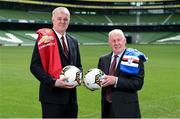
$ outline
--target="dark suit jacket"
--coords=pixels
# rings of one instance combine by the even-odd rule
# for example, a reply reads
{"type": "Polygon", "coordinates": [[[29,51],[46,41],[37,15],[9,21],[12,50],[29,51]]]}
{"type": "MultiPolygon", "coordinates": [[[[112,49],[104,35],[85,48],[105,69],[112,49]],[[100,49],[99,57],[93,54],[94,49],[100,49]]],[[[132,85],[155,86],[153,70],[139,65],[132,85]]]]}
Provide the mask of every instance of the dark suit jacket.
{"type": "MultiPolygon", "coordinates": [[[[115,74],[118,78],[118,80],[116,88],[113,86],[111,86],[112,94],[112,107],[115,117],[140,117],[140,111],[139,107],[137,91],[141,89],[143,85],[144,75],[144,66],[142,61],[141,60],[139,65],[140,67],[140,71],[138,75],[138,76],[127,74],[124,73],[116,69],[115,74]]],[[[102,70],[104,73],[108,75],[111,59],[112,53],[109,54],[101,57],[100,57],[98,65],[98,68],[102,70]]],[[[103,115],[104,110],[105,92],[105,88],[103,88],[102,91],[102,117],[103,115]]],[[[124,54],[124,52],[120,59],[118,66],[119,67],[122,57],[124,54]]]]}
{"type": "MultiPolygon", "coordinates": [[[[32,56],[31,65],[30,64],[30,69],[33,75],[40,81],[39,100],[44,103],[49,103],[62,104],[66,104],[70,101],[73,103],[77,103],[76,90],[76,88],[70,89],[66,89],[58,88],[54,87],[55,82],[50,75],[43,70],[42,65],[40,58],[39,52],[38,51],[37,42],[36,42],[32,56]]],[[[68,43],[69,53],[69,58],[67,59],[64,54],[63,51],[63,49],[58,39],[58,46],[60,54],[61,59],[62,67],[64,67],[67,65],[73,65],[81,69],[82,71],[82,67],[81,62],[79,49],[78,42],[73,38],[69,35],[67,33],[66,38],[68,43]]],[[[57,39],[59,38],[56,35],[57,39]]]]}

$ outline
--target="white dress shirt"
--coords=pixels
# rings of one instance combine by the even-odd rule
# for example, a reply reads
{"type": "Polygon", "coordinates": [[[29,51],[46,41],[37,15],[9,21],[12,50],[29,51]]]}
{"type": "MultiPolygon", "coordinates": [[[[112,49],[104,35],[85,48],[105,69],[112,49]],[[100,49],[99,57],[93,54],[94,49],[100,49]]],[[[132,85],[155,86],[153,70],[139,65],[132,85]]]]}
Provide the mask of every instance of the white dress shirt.
{"type": "MultiPolygon", "coordinates": [[[[114,55],[118,55],[117,59],[116,60],[116,69],[118,65],[121,57],[124,51],[119,54],[117,54],[113,53],[111,57],[111,63],[112,63],[114,59],[114,55]]],[[[116,77],[116,80],[114,85],[115,89],[118,81],[118,77],[116,77]]]]}
{"type": "MultiPolygon", "coordinates": [[[[61,45],[63,49],[62,38],[61,40],[62,35],[56,31],[54,30],[61,44],[61,45]]],[[[66,37],[66,33],[63,34],[65,35],[63,35],[65,43],[68,49],[69,49],[68,46],[67,40],[66,37]]]]}

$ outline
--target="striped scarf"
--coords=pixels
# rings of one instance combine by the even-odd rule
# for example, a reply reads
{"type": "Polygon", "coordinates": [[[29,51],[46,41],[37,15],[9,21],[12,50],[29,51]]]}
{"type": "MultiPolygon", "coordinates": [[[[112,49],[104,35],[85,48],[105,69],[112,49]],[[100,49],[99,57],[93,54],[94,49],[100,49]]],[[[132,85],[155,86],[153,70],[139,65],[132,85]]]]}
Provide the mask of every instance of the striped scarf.
{"type": "Polygon", "coordinates": [[[127,48],[124,54],[120,63],[120,65],[119,70],[125,73],[134,75],[138,75],[140,69],[139,65],[139,61],[142,60],[144,62],[146,62],[148,59],[143,53],[135,49],[131,48],[127,48]]]}

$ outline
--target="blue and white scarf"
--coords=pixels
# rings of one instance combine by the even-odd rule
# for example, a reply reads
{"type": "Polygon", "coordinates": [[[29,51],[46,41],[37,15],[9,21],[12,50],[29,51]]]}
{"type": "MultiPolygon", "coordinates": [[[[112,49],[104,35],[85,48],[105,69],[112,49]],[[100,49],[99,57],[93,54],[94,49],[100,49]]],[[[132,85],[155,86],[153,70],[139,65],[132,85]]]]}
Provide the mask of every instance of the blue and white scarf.
{"type": "Polygon", "coordinates": [[[139,66],[139,60],[142,60],[144,62],[148,60],[148,58],[141,52],[135,49],[131,48],[127,48],[124,55],[123,54],[122,61],[121,60],[120,65],[119,70],[126,73],[136,75],[138,75],[140,69],[139,66]]]}

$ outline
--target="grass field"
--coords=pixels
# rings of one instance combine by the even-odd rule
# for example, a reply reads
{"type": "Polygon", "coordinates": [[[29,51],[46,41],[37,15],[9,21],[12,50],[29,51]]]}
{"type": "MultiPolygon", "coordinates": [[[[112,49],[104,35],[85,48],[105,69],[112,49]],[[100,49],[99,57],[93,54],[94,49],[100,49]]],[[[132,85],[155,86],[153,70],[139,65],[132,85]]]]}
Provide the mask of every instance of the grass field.
{"type": "MultiPolygon", "coordinates": [[[[143,88],[139,93],[139,97],[141,109],[142,117],[145,118],[180,118],[180,58],[180,45],[128,45],[128,47],[136,48],[144,52],[148,56],[149,60],[145,64],[145,82],[143,88]]],[[[33,47],[0,47],[0,117],[3,118],[36,118],[41,117],[41,113],[40,104],[38,101],[39,82],[33,77],[29,70],[29,68],[33,47]]],[[[87,118],[89,117],[94,118],[100,118],[100,90],[92,92],[81,86],[78,89],[79,117],[82,118],[82,117],[87,118]]],[[[109,47],[104,45],[105,46],[80,46],[82,62],[83,67],[85,72],[88,69],[96,66],[98,62],[98,57],[110,51],[109,47]]]]}

